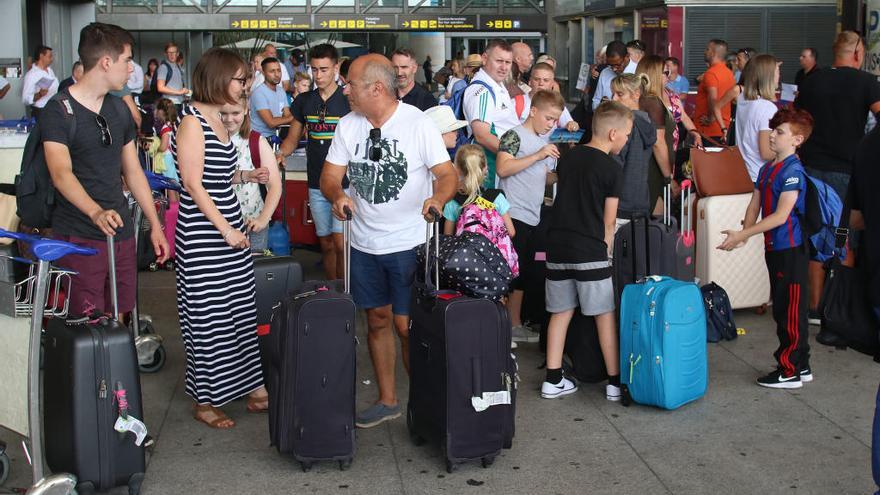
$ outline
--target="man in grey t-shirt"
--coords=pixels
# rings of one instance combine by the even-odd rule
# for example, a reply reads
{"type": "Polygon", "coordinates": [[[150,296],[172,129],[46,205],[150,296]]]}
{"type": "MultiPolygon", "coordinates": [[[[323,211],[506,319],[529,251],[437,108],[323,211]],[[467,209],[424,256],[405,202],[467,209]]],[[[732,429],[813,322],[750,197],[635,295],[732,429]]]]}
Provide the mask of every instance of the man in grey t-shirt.
{"type": "Polygon", "coordinates": [[[169,99],[177,105],[183,104],[183,97],[189,93],[189,90],[185,87],[183,75],[180,67],[178,64],[180,55],[178,47],[173,42],[169,42],[166,46],[165,50],[166,58],[159,66],[154,77],[157,77],[157,91],[164,97],[169,99]],[[171,75],[170,80],[167,76],[170,69],[171,75]]]}

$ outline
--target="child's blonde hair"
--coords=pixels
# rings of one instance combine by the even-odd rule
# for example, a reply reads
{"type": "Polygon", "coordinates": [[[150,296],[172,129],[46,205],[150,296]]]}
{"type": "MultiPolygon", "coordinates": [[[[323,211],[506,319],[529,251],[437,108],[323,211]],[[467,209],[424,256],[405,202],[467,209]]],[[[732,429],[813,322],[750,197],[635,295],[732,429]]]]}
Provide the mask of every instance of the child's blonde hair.
{"type": "Polygon", "coordinates": [[[461,206],[463,207],[474,202],[480,194],[480,187],[485,179],[485,173],[484,171],[487,167],[487,161],[485,153],[481,146],[472,144],[467,144],[461,146],[456,153],[455,158],[455,165],[463,173],[462,188],[467,197],[465,201],[461,206]]]}
{"type": "Polygon", "coordinates": [[[625,92],[631,94],[639,93],[641,95],[646,95],[648,87],[650,86],[650,79],[648,75],[643,73],[639,74],[634,74],[627,73],[616,76],[611,83],[611,89],[614,91],[625,92]]]}

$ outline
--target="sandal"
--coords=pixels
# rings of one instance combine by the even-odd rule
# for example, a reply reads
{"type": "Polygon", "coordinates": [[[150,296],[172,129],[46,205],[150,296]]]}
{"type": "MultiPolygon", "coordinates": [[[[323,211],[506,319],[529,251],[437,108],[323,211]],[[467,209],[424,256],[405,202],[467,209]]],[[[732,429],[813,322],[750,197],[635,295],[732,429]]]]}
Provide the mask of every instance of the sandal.
{"type": "Polygon", "coordinates": [[[253,413],[257,414],[262,413],[267,413],[269,406],[269,399],[268,394],[261,396],[257,397],[253,397],[249,396],[247,400],[247,410],[249,413],[253,413]]]}
{"type": "Polygon", "coordinates": [[[195,420],[203,423],[212,428],[222,430],[229,429],[235,426],[235,422],[219,409],[214,407],[209,404],[204,405],[195,405],[193,409],[193,416],[195,420]],[[205,413],[212,413],[215,417],[211,420],[207,419],[202,415],[205,413]]]}

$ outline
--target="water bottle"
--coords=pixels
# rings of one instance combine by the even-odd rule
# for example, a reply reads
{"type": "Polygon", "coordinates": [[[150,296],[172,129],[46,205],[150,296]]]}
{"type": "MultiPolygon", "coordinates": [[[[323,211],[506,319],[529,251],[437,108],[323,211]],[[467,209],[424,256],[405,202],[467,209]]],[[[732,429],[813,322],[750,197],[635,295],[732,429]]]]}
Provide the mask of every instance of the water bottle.
{"type": "Polygon", "coordinates": [[[268,248],[275,256],[285,256],[290,254],[291,247],[287,227],[283,222],[275,221],[269,226],[268,239],[268,248]]]}

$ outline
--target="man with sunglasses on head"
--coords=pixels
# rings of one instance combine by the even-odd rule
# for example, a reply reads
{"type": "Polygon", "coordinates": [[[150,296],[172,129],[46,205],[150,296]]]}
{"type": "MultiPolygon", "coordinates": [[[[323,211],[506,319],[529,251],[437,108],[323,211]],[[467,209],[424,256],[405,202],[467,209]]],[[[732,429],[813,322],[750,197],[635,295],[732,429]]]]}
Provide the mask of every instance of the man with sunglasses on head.
{"type": "MultiPolygon", "coordinates": [[[[794,105],[810,112],[815,122],[812,134],[799,150],[799,155],[809,175],[825,182],[835,190],[842,200],[846,198],[857,147],[864,135],[869,112],[877,115],[880,110],[880,83],[874,75],[861,69],[866,57],[864,41],[858,33],[851,31],[843,31],[837,37],[833,46],[834,60],[831,67],[817,72],[804,80],[799,88],[794,105]]],[[[816,312],[824,285],[824,271],[822,263],[812,260],[809,267],[810,297],[810,324],[817,325],[821,322],[816,312]]],[[[858,237],[850,234],[847,256],[843,264],[854,266],[858,237]]],[[[826,345],[840,344],[840,338],[824,329],[816,336],[819,342],[826,345]]]]}
{"type": "Polygon", "coordinates": [[[442,212],[445,203],[452,198],[458,185],[458,175],[451,162],[441,135],[430,118],[417,108],[397,99],[396,69],[390,60],[379,54],[369,54],[355,59],[351,65],[345,90],[353,111],[340,120],[321,175],[321,190],[333,205],[333,214],[341,220],[349,209],[352,213],[351,292],[354,302],[367,311],[368,344],[379,389],[378,401],[357,415],[356,425],[364,429],[401,416],[395,383],[395,329],[400,342],[404,366],[409,369],[408,340],[410,294],[417,266],[414,248],[425,241],[426,219],[433,218],[430,212],[442,212]],[[346,194],[341,182],[347,173],[351,181],[351,195],[346,194]]]}
{"type": "Polygon", "coordinates": [[[133,222],[123,190],[123,181],[139,204],[152,228],[149,238],[161,264],[168,258],[169,248],[153,203],[151,191],[138,158],[136,147],[136,129],[131,115],[123,102],[109,92],[123,88],[131,72],[133,38],[128,32],[115,25],[92,23],[81,30],[78,53],[84,69],[83,78],[48,102],[39,124],[47,166],[58,194],[52,216],[52,231],[57,238],[96,249],[99,255],[91,257],[70,255],[58,264],[78,272],[73,281],[75,290],[68,292],[71,315],[80,315],[110,311],[110,295],[104,290],[108,285],[107,236],[114,236],[117,286],[120,313],[134,308],[137,278],[133,222]]]}
{"type": "MultiPolygon", "coordinates": [[[[304,129],[307,135],[306,156],[310,207],[321,249],[324,269],[328,280],[342,279],[343,273],[343,251],[342,222],[332,216],[330,203],[320,191],[321,173],[339,120],[350,112],[349,101],[336,81],[339,65],[338,51],[332,44],[319,44],[309,51],[309,62],[316,89],[301,95],[294,100],[292,107],[293,120],[288,134],[278,151],[278,156],[282,159],[295,151],[304,129]]],[[[342,188],[348,190],[348,178],[342,178],[342,188]]]]}

